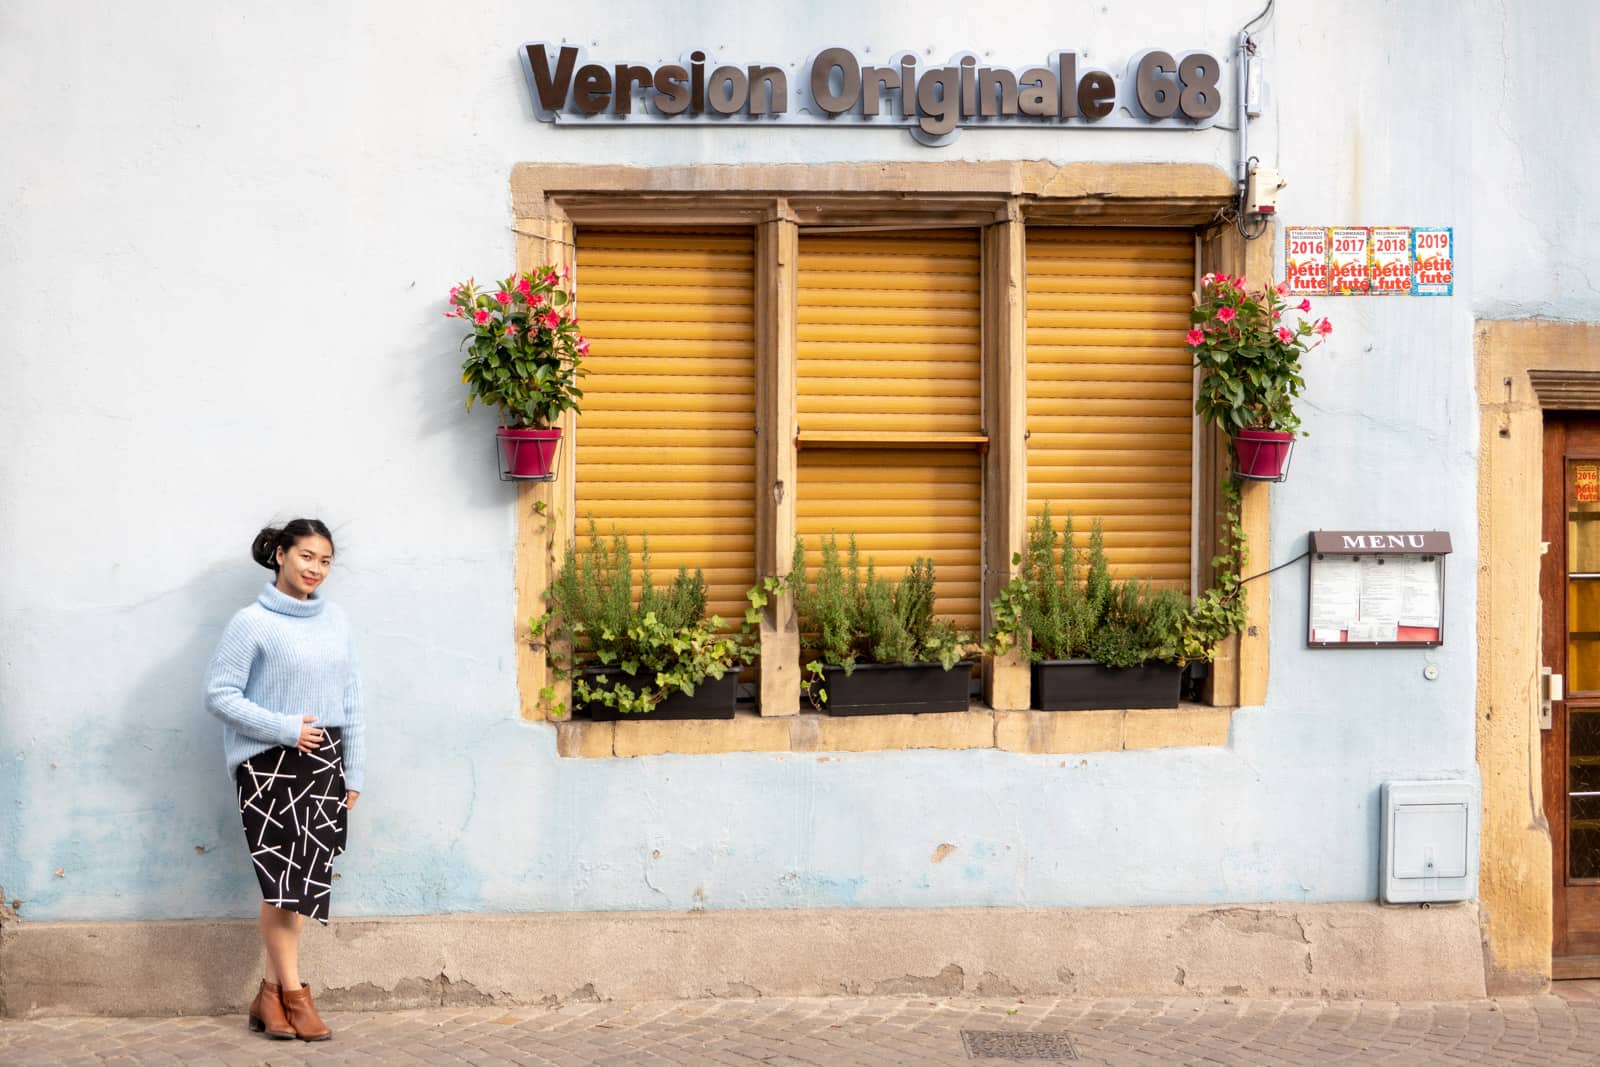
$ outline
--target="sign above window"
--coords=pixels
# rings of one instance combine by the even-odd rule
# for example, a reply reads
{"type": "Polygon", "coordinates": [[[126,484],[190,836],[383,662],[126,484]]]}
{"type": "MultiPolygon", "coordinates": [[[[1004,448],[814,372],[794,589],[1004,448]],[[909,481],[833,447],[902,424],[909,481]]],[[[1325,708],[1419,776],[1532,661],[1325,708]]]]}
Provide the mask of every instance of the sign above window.
{"type": "Polygon", "coordinates": [[[522,46],[521,59],[535,115],[545,122],[609,125],[631,123],[710,124],[732,123],[906,128],[918,142],[935,145],[950,142],[961,128],[1114,128],[1191,129],[1210,125],[1221,107],[1221,66],[1211,53],[1146,50],[1128,61],[1120,77],[1073,51],[1054,52],[1039,65],[1016,68],[992,66],[971,52],[958,53],[942,66],[923,66],[915,51],[893,52],[881,63],[841,47],[824,49],[800,64],[725,63],[696,48],[680,62],[657,65],[587,62],[580,47],[531,42],[522,46]]]}

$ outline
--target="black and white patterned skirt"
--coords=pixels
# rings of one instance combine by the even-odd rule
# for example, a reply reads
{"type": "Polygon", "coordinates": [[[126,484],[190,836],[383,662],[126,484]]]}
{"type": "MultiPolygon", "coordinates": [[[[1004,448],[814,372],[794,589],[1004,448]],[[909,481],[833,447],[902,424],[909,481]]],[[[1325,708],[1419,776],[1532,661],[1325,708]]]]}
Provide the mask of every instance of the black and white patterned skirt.
{"type": "Polygon", "coordinates": [[[328,923],[333,876],[332,861],[345,850],[347,818],[340,728],[325,728],[322,747],[308,754],[292,748],[275,747],[243,761],[235,773],[241,815],[248,845],[265,903],[328,923]]]}

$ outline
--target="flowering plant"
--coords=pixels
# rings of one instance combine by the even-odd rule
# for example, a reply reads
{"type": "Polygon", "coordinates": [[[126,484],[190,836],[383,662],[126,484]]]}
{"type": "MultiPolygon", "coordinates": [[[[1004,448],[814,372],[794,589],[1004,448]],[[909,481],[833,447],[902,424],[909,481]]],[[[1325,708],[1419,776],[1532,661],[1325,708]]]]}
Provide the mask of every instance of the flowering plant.
{"type": "Polygon", "coordinates": [[[560,286],[567,273],[548,265],[507,277],[491,290],[482,290],[471,280],[450,289],[447,317],[465,319],[472,331],[462,342],[469,354],[462,366],[462,382],[469,387],[468,408],[477,400],[499,407],[506,426],[524,428],[549,428],[566,410],[577,412],[582,391],[577,384],[590,343],[579,333],[569,294],[560,286]]]}
{"type": "MultiPolygon", "coordinates": [[[[1201,292],[1190,316],[1193,325],[1185,338],[1202,373],[1196,397],[1195,412],[1230,433],[1240,429],[1261,429],[1294,432],[1301,423],[1292,406],[1304,386],[1299,359],[1320,344],[1333,329],[1327,319],[1301,320],[1292,328],[1282,322],[1286,284],[1248,292],[1244,279],[1209,273],[1202,278],[1201,292]]],[[[1291,310],[1310,311],[1310,300],[1303,300],[1291,310]]]]}

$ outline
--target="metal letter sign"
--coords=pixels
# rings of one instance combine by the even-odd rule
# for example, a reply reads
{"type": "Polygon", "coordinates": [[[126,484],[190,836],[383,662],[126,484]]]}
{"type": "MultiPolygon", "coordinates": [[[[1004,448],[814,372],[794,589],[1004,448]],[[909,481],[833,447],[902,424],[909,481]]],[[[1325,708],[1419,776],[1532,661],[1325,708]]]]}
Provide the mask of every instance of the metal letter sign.
{"type": "Polygon", "coordinates": [[[719,124],[730,122],[837,127],[898,126],[926,145],[946,144],[965,127],[1194,129],[1210,126],[1221,109],[1224,77],[1220,62],[1210,53],[1149,50],[1130,59],[1120,77],[1087,63],[1078,53],[1062,50],[1041,58],[1039,65],[1016,68],[990,67],[970,51],[956,54],[943,66],[919,69],[919,54],[907,50],[887,56],[886,65],[863,64],[853,51],[838,46],[821,50],[802,64],[724,63],[703,49],[692,50],[678,63],[654,67],[633,62],[589,63],[577,46],[532,42],[522,45],[520,56],[535,116],[558,125],[617,125],[630,123],[719,124]]]}

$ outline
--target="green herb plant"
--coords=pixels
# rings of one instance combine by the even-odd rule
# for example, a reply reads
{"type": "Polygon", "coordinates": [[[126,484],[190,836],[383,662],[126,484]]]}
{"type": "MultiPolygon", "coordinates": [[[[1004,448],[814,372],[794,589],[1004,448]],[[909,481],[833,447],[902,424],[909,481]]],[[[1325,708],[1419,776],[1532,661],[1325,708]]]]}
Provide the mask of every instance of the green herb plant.
{"type": "Polygon", "coordinates": [[[854,534],[842,553],[836,537],[830,534],[821,541],[821,562],[813,582],[808,574],[803,540],[797,538],[787,585],[795,600],[807,674],[808,692],[816,705],[827,698],[813,689],[825,666],[841,668],[848,677],[859,662],[882,664],[913,664],[937,662],[945,670],[955,669],[973,645],[970,637],[959,632],[951,621],[935,617],[935,568],[932,559],[918,558],[895,583],[879,573],[870,558],[863,566],[854,534]]]}
{"type": "Polygon", "coordinates": [[[1135,667],[1150,661],[1181,662],[1181,634],[1188,605],[1182,593],[1170,587],[1160,587],[1135,579],[1125,579],[1114,583],[1106,605],[1105,615],[1089,637],[1086,650],[1089,657],[1104,666],[1114,668],[1135,667]]]}
{"type": "Polygon", "coordinates": [[[666,588],[657,588],[652,579],[648,538],[642,540],[638,593],[633,592],[633,562],[627,535],[616,531],[608,541],[600,536],[595,521],[590,519],[588,544],[582,552],[570,546],[547,594],[548,612],[529,621],[534,638],[549,641],[551,664],[560,677],[572,678],[574,695],[582,702],[610,707],[623,714],[650,713],[674,691],[691,695],[706,679],[718,679],[753,659],[756,650],[746,631],[729,636],[719,616],[706,617],[707,590],[703,572],[681,569],[666,588]],[[566,659],[558,649],[563,644],[570,650],[566,659]]]}
{"type": "Polygon", "coordinates": [[[1242,628],[1244,617],[1243,590],[1238,571],[1245,558],[1237,486],[1227,480],[1222,487],[1223,510],[1218,527],[1219,553],[1214,559],[1215,584],[1188,604],[1180,591],[1131,578],[1114,581],[1110,574],[1101,523],[1093,523],[1087,547],[1081,551],[1075,547],[1072,515],[1066,515],[1058,532],[1047,504],[1030,526],[1025,550],[1012,559],[1016,572],[991,603],[992,628],[984,651],[1001,656],[1021,646],[1031,662],[1089,658],[1109,667],[1133,667],[1149,661],[1184,662],[1213,659],[1216,643],[1242,628]]]}

